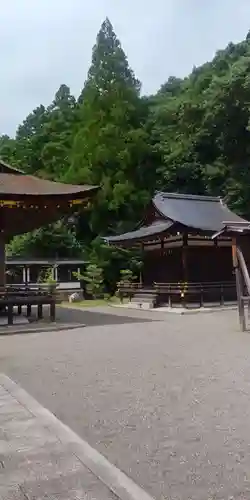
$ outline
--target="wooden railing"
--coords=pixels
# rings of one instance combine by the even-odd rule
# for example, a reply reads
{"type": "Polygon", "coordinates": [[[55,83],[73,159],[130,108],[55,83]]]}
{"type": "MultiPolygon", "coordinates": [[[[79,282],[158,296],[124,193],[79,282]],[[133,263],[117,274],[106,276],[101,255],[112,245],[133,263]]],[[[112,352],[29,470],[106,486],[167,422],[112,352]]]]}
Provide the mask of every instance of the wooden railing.
{"type": "Polygon", "coordinates": [[[128,282],[122,282],[118,283],[117,288],[117,294],[121,301],[123,301],[124,298],[129,298],[130,301],[134,294],[134,293],[138,292],[138,291],[143,289],[143,285],[140,283],[136,282],[132,282],[126,281],[128,282]]]}
{"type": "Polygon", "coordinates": [[[119,292],[120,298],[129,297],[130,300],[135,294],[139,292],[145,294],[156,294],[156,305],[167,303],[171,308],[174,303],[181,303],[184,307],[189,303],[197,303],[202,308],[206,302],[218,302],[222,307],[225,302],[236,300],[236,286],[234,281],[230,282],[211,282],[199,283],[195,282],[181,283],[174,282],[170,283],[161,283],[157,282],[153,283],[151,287],[145,287],[138,283],[129,283],[120,285],[119,292]]]}
{"type": "Polygon", "coordinates": [[[218,302],[222,307],[226,301],[231,301],[236,300],[236,289],[235,282],[216,282],[194,283],[154,283],[154,289],[159,297],[158,302],[167,302],[170,308],[174,302],[178,302],[182,303],[184,307],[189,303],[198,303],[200,307],[203,307],[206,302],[218,302]]]}

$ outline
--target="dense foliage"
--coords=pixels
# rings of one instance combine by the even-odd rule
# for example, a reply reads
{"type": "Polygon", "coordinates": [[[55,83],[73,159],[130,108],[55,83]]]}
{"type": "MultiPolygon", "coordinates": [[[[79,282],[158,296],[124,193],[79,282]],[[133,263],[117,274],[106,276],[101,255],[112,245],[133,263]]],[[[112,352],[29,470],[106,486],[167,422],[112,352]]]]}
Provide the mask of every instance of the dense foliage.
{"type": "Polygon", "coordinates": [[[61,85],[51,105],[45,108],[42,104],[30,114],[18,128],[15,139],[4,135],[0,139],[0,156],[14,166],[20,167],[29,173],[51,179],[75,183],[94,183],[102,187],[93,205],[76,219],[74,229],[64,223],[37,231],[31,235],[15,238],[10,247],[11,252],[37,254],[38,250],[47,255],[55,254],[61,231],[61,254],[74,255],[83,251],[96,262],[103,261],[104,274],[115,275],[115,269],[127,267],[128,252],[121,253],[104,249],[98,236],[122,231],[132,228],[141,218],[145,206],[156,189],[172,191],[226,196],[228,202],[237,212],[250,218],[250,35],[243,42],[235,45],[230,43],[226,49],[217,53],[213,61],[193,70],[189,77],[182,79],[171,77],[153,97],[141,97],[139,83],[129,65],[127,59],[108,19],[102,25],[93,50],[92,61],[84,87],[78,99],[73,98],[67,85],[61,85]]]}

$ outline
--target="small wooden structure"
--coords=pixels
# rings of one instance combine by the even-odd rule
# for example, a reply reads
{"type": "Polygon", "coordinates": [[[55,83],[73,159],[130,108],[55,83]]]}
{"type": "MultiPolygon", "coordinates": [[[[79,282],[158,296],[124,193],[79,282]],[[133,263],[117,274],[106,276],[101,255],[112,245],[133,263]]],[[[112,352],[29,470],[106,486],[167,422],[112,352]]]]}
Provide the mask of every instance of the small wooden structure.
{"type": "Polygon", "coordinates": [[[10,289],[6,284],[6,269],[5,244],[15,235],[24,233],[30,231],[57,220],[64,216],[77,212],[83,209],[96,192],[98,188],[95,186],[88,186],[70,185],[46,180],[27,175],[23,172],[10,166],[4,162],[0,160],[0,307],[8,310],[8,323],[12,322],[14,306],[19,306],[19,312],[21,306],[27,305],[27,311],[29,311],[32,305],[36,305],[38,310],[38,317],[41,316],[41,309],[43,304],[50,304],[50,316],[53,320],[55,316],[55,294],[50,291],[41,290],[39,287],[35,290],[31,286],[24,288],[17,287],[10,289]]]}
{"type": "Polygon", "coordinates": [[[57,290],[76,290],[80,288],[80,283],[79,279],[75,277],[75,273],[81,274],[87,263],[85,260],[77,258],[67,258],[63,259],[59,258],[25,258],[21,257],[7,256],[6,261],[6,265],[7,275],[6,280],[7,284],[24,285],[33,284],[37,283],[43,270],[51,270],[53,279],[57,282],[57,290]]]}
{"type": "Polygon", "coordinates": [[[226,235],[232,238],[232,258],[236,281],[237,299],[239,316],[239,320],[242,331],[247,330],[246,304],[247,306],[248,320],[250,316],[250,278],[249,274],[250,258],[250,222],[241,222],[224,222],[223,228],[212,237],[215,238],[221,235],[226,235]]]}
{"type": "Polygon", "coordinates": [[[224,221],[229,220],[236,223],[246,223],[246,221],[230,210],[222,199],[218,197],[202,196],[160,192],[155,195],[147,209],[143,220],[136,230],[124,234],[105,237],[106,242],[113,245],[125,247],[139,246],[143,253],[144,267],[141,278],[141,282],[131,285],[130,293],[134,299],[145,300],[148,295],[155,305],[182,303],[184,306],[191,302],[202,306],[206,303],[211,303],[215,302],[222,305],[226,302],[236,300],[236,291],[231,249],[232,245],[232,236],[221,232],[224,221]],[[218,234],[213,238],[214,233],[218,234]]]}

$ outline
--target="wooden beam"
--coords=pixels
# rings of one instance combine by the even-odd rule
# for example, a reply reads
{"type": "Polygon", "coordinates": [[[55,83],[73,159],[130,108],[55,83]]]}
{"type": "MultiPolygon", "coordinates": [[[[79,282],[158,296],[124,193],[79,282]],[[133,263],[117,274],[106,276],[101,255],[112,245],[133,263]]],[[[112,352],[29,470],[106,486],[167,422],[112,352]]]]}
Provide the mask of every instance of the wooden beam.
{"type": "Polygon", "coordinates": [[[5,256],[5,241],[4,234],[2,231],[0,234],[0,289],[4,289],[6,284],[6,275],[5,256]]]}
{"type": "Polygon", "coordinates": [[[242,332],[246,330],[246,326],[245,313],[244,303],[242,299],[243,295],[243,285],[242,281],[241,270],[239,264],[237,248],[237,242],[236,238],[233,238],[232,243],[232,255],[233,265],[235,273],[236,282],[237,300],[238,306],[239,320],[242,332]]]}
{"type": "Polygon", "coordinates": [[[236,250],[238,263],[242,273],[244,279],[248,294],[250,297],[250,279],[249,274],[245,260],[239,244],[238,243],[236,250]]]}
{"type": "Polygon", "coordinates": [[[186,282],[188,281],[188,271],[187,252],[187,243],[188,239],[187,234],[183,234],[183,243],[181,251],[182,253],[182,263],[183,277],[183,281],[186,282]]]}

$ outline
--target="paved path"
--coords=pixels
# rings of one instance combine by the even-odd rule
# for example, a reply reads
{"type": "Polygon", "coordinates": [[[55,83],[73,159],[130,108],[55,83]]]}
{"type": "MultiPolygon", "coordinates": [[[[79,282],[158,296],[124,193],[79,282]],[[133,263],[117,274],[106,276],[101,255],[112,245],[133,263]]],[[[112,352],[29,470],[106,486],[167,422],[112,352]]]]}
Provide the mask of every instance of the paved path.
{"type": "Polygon", "coordinates": [[[59,500],[151,500],[153,499],[95,450],[63,424],[53,415],[39,404],[5,375],[0,374],[0,500],[40,500],[44,499],[59,500]]]}
{"type": "MultiPolygon", "coordinates": [[[[136,311],[137,323],[124,321],[120,311],[113,311],[120,317],[101,325],[105,311],[96,311],[96,318],[85,329],[0,338],[0,369],[19,383],[41,403],[108,459],[158,500],[250,500],[250,334],[239,332],[236,311],[201,315],[179,316],[165,314],[163,321],[150,321],[138,322],[138,316],[136,311]]],[[[150,313],[141,314],[142,320],[149,319],[150,313]]]]}

